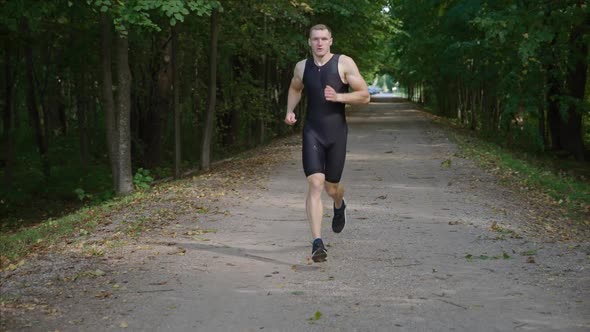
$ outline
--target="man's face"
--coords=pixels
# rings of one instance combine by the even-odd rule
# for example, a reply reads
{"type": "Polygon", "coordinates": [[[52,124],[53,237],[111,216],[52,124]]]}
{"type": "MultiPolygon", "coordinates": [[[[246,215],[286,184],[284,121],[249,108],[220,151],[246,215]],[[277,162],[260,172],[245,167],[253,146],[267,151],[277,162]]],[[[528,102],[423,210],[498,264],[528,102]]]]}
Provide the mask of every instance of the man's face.
{"type": "Polygon", "coordinates": [[[332,39],[331,35],[329,31],[324,29],[325,30],[312,30],[309,38],[308,42],[311,48],[312,52],[315,56],[321,57],[325,55],[330,52],[330,47],[332,44],[332,39]]]}

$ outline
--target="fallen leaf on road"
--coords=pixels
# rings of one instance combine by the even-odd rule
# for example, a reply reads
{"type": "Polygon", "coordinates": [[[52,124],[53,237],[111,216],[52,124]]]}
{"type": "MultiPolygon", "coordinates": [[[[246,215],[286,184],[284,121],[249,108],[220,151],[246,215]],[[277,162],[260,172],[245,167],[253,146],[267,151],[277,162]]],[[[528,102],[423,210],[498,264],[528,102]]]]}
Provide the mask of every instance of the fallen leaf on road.
{"type": "Polygon", "coordinates": [[[167,284],[167,281],[159,281],[161,282],[148,283],[148,285],[163,285],[167,284]]]}
{"type": "Polygon", "coordinates": [[[107,274],[103,271],[99,269],[96,270],[92,273],[96,276],[103,276],[107,274]]]}
{"type": "Polygon", "coordinates": [[[184,248],[177,248],[177,250],[173,252],[169,252],[168,255],[174,255],[178,254],[179,255],[184,255],[186,253],[186,249],[184,248]]]}
{"type": "Polygon", "coordinates": [[[528,256],[526,262],[528,263],[535,264],[536,262],[534,257],[532,256],[528,256]]]}
{"type": "Polygon", "coordinates": [[[526,256],[533,256],[537,254],[537,250],[535,249],[530,249],[532,250],[528,250],[521,253],[521,255],[526,256]]]}
{"type": "Polygon", "coordinates": [[[109,292],[103,290],[101,291],[96,294],[95,295],[96,298],[107,298],[111,296],[112,294],[109,292]]]}
{"type": "Polygon", "coordinates": [[[316,321],[320,319],[322,315],[323,314],[319,311],[317,311],[315,312],[313,317],[309,318],[310,321],[316,321]]]}
{"type": "Polygon", "coordinates": [[[442,162],[441,163],[441,167],[445,168],[449,168],[451,167],[451,163],[452,163],[450,159],[447,159],[442,162]]]}

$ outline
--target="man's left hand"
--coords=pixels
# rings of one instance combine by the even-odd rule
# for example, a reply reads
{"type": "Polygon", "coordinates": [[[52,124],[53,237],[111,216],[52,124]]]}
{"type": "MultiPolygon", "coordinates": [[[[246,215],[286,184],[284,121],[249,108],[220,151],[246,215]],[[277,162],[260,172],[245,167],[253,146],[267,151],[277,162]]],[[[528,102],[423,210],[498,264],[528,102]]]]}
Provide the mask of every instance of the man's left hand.
{"type": "Polygon", "coordinates": [[[339,102],[339,95],[331,86],[327,85],[324,90],[325,99],[328,101],[335,102],[339,102]]]}

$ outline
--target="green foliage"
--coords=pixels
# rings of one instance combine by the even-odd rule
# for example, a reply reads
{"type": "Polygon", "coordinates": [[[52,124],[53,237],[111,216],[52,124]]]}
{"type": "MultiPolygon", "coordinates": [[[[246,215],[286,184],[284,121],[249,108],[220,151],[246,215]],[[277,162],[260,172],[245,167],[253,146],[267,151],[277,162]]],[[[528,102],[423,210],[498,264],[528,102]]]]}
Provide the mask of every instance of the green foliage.
{"type": "Polygon", "coordinates": [[[86,193],[83,189],[79,188],[76,188],[74,191],[80,201],[84,201],[92,198],[93,196],[90,194],[86,193]]]}
{"type": "Polygon", "coordinates": [[[150,175],[150,171],[142,168],[139,168],[135,174],[133,178],[133,182],[136,188],[141,189],[149,189],[152,182],[153,182],[154,178],[150,175]]]}
{"type": "MultiPolygon", "coordinates": [[[[333,51],[351,56],[357,64],[362,74],[366,77],[371,77],[375,71],[386,68],[391,62],[391,55],[383,45],[389,43],[390,37],[396,28],[392,21],[392,17],[383,11],[388,2],[383,0],[360,0],[352,1],[342,0],[332,1],[314,0],[308,2],[312,12],[310,19],[310,25],[321,23],[327,24],[332,30],[334,40],[333,51]]],[[[305,33],[307,37],[307,29],[305,33]]]]}
{"type": "Polygon", "coordinates": [[[549,127],[549,120],[545,120],[549,100],[556,100],[561,106],[562,119],[567,119],[570,113],[588,113],[590,103],[578,96],[573,97],[570,90],[574,88],[571,78],[573,66],[580,57],[588,58],[580,44],[588,45],[590,38],[590,29],[582,28],[590,15],[590,8],[576,1],[544,2],[524,2],[477,0],[442,1],[428,0],[392,0],[389,5],[392,18],[398,27],[389,46],[389,53],[396,59],[392,73],[414,95],[413,90],[419,89],[427,94],[424,101],[438,113],[453,118],[457,117],[472,129],[484,129],[504,138],[511,144],[533,151],[547,150],[545,133],[535,134],[534,130],[540,118],[549,127]],[[525,130],[519,134],[508,125],[517,114],[536,123],[525,123],[525,130]],[[532,139],[532,144],[526,141],[532,139]]]}
{"type": "MultiPolygon", "coordinates": [[[[63,217],[54,219],[50,218],[33,227],[27,227],[11,232],[4,232],[0,233],[0,259],[3,265],[19,260],[31,253],[32,248],[46,248],[52,245],[62,242],[66,239],[75,240],[75,236],[81,235],[84,236],[91,234],[105,219],[104,214],[109,214],[118,209],[127,206],[129,202],[142,196],[135,194],[103,203],[94,207],[86,207],[63,217]]],[[[90,248],[91,252],[98,256],[99,252],[90,248]]]]}
{"type": "Polygon", "coordinates": [[[169,19],[169,25],[174,26],[179,22],[183,22],[190,12],[195,12],[198,16],[209,15],[214,8],[220,8],[221,4],[217,1],[213,0],[149,0],[151,1],[139,0],[116,1],[108,0],[87,0],[87,3],[102,12],[111,14],[113,18],[115,26],[118,32],[123,35],[127,35],[129,28],[133,26],[157,31],[161,31],[162,27],[152,19],[152,15],[163,15],[169,19]]]}

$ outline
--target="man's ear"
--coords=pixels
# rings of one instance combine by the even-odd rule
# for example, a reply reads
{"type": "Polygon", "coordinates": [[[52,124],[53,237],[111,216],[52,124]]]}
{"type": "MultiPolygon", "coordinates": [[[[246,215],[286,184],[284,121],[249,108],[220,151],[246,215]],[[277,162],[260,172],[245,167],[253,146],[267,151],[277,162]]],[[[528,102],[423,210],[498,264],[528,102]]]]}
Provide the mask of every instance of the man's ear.
{"type": "Polygon", "coordinates": [[[312,47],[311,46],[311,41],[312,40],[308,39],[308,46],[312,47]]]}

